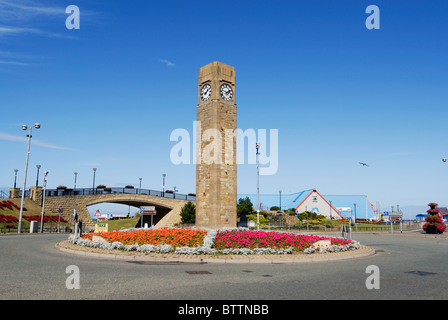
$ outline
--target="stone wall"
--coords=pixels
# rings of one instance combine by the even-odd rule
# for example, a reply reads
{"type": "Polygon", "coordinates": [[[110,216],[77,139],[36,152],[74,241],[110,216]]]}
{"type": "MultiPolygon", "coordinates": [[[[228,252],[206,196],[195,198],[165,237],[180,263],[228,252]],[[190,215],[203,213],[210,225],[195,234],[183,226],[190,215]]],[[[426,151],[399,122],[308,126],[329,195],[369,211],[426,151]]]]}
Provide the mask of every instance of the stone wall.
{"type": "Polygon", "coordinates": [[[37,204],[42,205],[43,197],[43,188],[39,186],[33,186],[31,187],[30,188],[30,199],[37,203],[37,204]]]}
{"type": "Polygon", "coordinates": [[[10,188],[9,194],[9,198],[11,199],[20,198],[20,188],[10,188]]]}

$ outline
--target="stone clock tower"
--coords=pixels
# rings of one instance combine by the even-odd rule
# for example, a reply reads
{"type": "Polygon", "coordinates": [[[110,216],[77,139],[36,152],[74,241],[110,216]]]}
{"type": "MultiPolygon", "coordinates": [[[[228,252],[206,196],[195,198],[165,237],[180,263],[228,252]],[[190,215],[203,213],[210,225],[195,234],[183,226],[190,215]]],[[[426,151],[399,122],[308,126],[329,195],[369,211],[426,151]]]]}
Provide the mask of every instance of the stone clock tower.
{"type": "Polygon", "coordinates": [[[219,62],[213,62],[199,69],[199,77],[197,120],[196,163],[196,227],[212,228],[237,227],[237,174],[236,151],[236,118],[237,108],[235,98],[235,71],[233,67],[219,62]]]}

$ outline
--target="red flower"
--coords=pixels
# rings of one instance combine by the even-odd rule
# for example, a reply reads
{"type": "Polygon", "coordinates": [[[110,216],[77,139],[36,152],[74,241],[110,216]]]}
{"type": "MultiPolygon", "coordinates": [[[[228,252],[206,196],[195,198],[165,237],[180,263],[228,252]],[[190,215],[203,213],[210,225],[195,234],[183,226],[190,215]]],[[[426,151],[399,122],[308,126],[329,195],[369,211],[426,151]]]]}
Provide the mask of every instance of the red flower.
{"type": "Polygon", "coordinates": [[[161,228],[163,229],[149,230],[123,231],[115,231],[95,233],[90,233],[82,238],[91,239],[94,234],[104,238],[111,243],[117,241],[122,243],[125,245],[138,243],[139,245],[148,244],[156,245],[163,244],[168,244],[174,247],[180,247],[185,246],[194,247],[202,245],[204,236],[208,233],[206,231],[188,228],[161,228]]]}

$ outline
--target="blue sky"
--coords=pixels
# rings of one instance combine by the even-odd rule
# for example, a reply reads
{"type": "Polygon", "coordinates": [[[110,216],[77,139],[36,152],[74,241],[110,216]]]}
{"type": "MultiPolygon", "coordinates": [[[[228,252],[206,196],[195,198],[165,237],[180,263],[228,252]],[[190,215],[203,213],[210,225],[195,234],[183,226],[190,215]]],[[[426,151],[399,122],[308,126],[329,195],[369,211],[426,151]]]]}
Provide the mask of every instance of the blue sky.
{"type": "MultiPolygon", "coordinates": [[[[180,193],[195,192],[195,165],[172,165],[169,151],[176,143],[169,140],[172,130],[183,128],[192,133],[192,124],[196,117],[198,68],[215,60],[235,67],[237,78],[238,129],[278,129],[278,173],[260,177],[260,193],[276,193],[281,189],[285,195],[314,187],[322,194],[367,194],[371,202],[386,207],[424,206],[431,201],[447,206],[448,185],[444,182],[448,176],[448,165],[440,160],[448,155],[444,124],[447,114],[447,1],[318,0],[308,1],[213,1],[87,1],[83,0],[51,1],[0,0],[0,146],[3,151],[0,163],[0,187],[9,188],[14,183],[14,168],[19,168],[18,185],[22,186],[26,152],[25,134],[20,125],[39,122],[42,128],[33,132],[27,186],[35,184],[36,164],[49,171],[48,188],[60,185],[74,186],[74,171],[78,171],[77,187],[92,187],[93,167],[97,167],[96,183],[110,186],[137,185],[141,176],[143,188],[161,189],[162,173],[166,173],[167,188],[177,187],[180,193]],[[372,3],[380,8],[380,30],[369,30],[365,27],[366,7],[372,3]],[[80,8],[80,30],[67,30],[65,8],[73,4],[80,8]],[[369,167],[361,166],[358,162],[368,163],[369,167]]],[[[256,193],[256,167],[252,164],[238,165],[238,192],[256,193]]]]}

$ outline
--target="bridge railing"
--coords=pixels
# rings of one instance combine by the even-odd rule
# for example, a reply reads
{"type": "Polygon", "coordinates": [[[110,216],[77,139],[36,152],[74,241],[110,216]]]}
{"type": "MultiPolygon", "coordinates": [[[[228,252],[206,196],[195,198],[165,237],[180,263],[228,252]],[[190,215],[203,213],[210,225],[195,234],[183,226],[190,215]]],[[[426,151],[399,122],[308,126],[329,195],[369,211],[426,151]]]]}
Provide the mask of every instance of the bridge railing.
{"type": "MultiPolygon", "coordinates": [[[[25,197],[30,197],[31,192],[29,191],[31,190],[26,190],[25,193],[25,197]]],[[[22,190],[20,190],[19,193],[19,197],[22,197],[22,190]]]]}
{"type": "Polygon", "coordinates": [[[183,194],[170,192],[166,192],[154,190],[147,189],[133,188],[122,188],[116,187],[114,188],[87,188],[65,189],[47,189],[45,193],[45,197],[64,196],[74,196],[110,194],[139,194],[160,197],[183,200],[194,201],[196,200],[196,196],[193,194],[183,194]]]}

